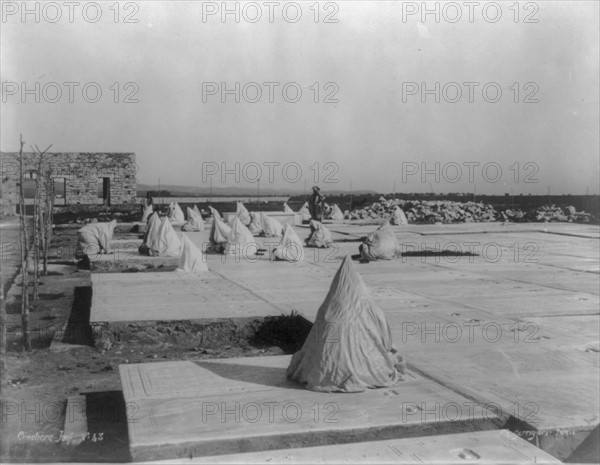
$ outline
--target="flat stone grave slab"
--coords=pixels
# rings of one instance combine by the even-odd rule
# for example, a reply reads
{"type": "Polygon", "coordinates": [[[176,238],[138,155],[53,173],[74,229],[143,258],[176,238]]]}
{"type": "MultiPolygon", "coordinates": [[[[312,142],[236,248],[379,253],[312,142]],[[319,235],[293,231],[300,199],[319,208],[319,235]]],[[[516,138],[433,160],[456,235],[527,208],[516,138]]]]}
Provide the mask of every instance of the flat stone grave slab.
{"type": "Polygon", "coordinates": [[[198,275],[174,271],[165,273],[92,273],[92,300],[90,323],[107,322],[170,320],[191,320],[260,317],[281,315],[281,311],[258,296],[213,272],[198,275]]]}
{"type": "Polygon", "coordinates": [[[509,295],[487,296],[483,299],[472,295],[463,297],[461,301],[470,306],[482,309],[494,314],[509,318],[528,318],[545,316],[584,315],[590,315],[599,314],[600,300],[598,296],[585,293],[564,292],[547,295],[509,295]]]}
{"type": "Polygon", "coordinates": [[[125,403],[135,410],[128,425],[131,456],[137,461],[217,455],[382,439],[413,437],[496,429],[501,426],[501,420],[494,412],[410,371],[396,386],[359,393],[323,393],[307,390],[286,378],[285,373],[291,356],[262,357],[119,365],[125,403]]]}
{"type": "MultiPolygon", "coordinates": [[[[302,215],[296,212],[292,213],[280,212],[273,211],[264,212],[268,216],[277,219],[282,225],[289,224],[292,226],[300,225],[302,222],[302,215]]],[[[226,212],[222,214],[222,215],[225,222],[228,223],[235,218],[236,214],[235,212],[226,212]]],[[[263,212],[259,211],[254,212],[259,214],[263,212]]]]}
{"type": "Polygon", "coordinates": [[[532,327],[541,332],[545,332],[550,337],[544,342],[556,344],[556,348],[562,347],[563,349],[581,351],[590,353],[599,352],[600,341],[598,337],[598,329],[600,326],[600,315],[580,315],[576,318],[569,316],[545,317],[540,317],[526,318],[530,326],[527,330],[532,334],[532,327]]]}
{"type": "MultiPolygon", "coordinates": [[[[324,446],[274,450],[241,454],[193,458],[185,462],[192,464],[281,464],[285,463],[296,464],[357,464],[423,464],[438,463],[443,464],[456,463],[515,464],[557,464],[562,462],[507,430],[495,430],[401,439],[396,439],[324,446]]],[[[166,460],[146,463],[165,464],[166,465],[180,463],[182,461],[166,460]]]]}
{"type": "Polygon", "coordinates": [[[512,267],[511,268],[494,265],[489,265],[485,267],[471,266],[465,268],[465,271],[473,273],[479,272],[489,277],[500,279],[509,279],[513,281],[529,284],[533,284],[563,291],[586,292],[598,295],[600,291],[598,284],[599,276],[593,273],[570,270],[558,270],[552,267],[538,265],[534,266],[512,267]]]}
{"type": "MultiPolygon", "coordinates": [[[[349,239],[353,238],[357,240],[361,237],[367,236],[371,232],[377,229],[379,226],[378,224],[358,225],[353,224],[343,225],[335,224],[337,225],[330,225],[326,226],[333,232],[347,236],[349,239]]],[[[395,234],[402,234],[405,232],[398,226],[393,226],[395,234]]],[[[412,237],[415,233],[407,233],[412,237]]]]}
{"type": "Polygon", "coordinates": [[[588,316],[582,317],[590,326],[586,331],[580,331],[582,323],[561,319],[553,323],[554,317],[518,322],[496,320],[478,322],[471,334],[463,328],[462,334],[456,339],[454,328],[444,333],[444,324],[427,334],[411,333],[393,328],[393,335],[396,345],[413,369],[466,396],[498,406],[505,412],[524,422],[524,428],[534,434],[543,449],[564,460],[599,422],[598,413],[600,409],[600,355],[593,343],[598,331],[597,322],[588,316]]]}
{"type": "Polygon", "coordinates": [[[267,260],[263,260],[253,263],[243,261],[239,263],[224,263],[219,259],[208,262],[210,268],[227,279],[267,301],[285,313],[296,311],[302,314],[306,318],[312,321],[320,305],[323,301],[329,289],[334,271],[313,265],[307,261],[297,263],[279,262],[271,262],[267,260]]]}
{"type": "Polygon", "coordinates": [[[597,239],[600,238],[600,230],[597,226],[575,225],[548,225],[544,227],[544,232],[550,234],[565,235],[569,235],[577,237],[581,237],[597,239]]]}
{"type": "Polygon", "coordinates": [[[461,234],[476,233],[480,234],[499,233],[511,233],[534,232],[549,234],[561,234],[586,237],[597,237],[600,232],[600,227],[593,225],[561,223],[534,223],[484,222],[480,223],[437,224],[432,225],[424,224],[410,224],[403,226],[406,230],[415,231],[422,235],[437,234],[461,234]]]}

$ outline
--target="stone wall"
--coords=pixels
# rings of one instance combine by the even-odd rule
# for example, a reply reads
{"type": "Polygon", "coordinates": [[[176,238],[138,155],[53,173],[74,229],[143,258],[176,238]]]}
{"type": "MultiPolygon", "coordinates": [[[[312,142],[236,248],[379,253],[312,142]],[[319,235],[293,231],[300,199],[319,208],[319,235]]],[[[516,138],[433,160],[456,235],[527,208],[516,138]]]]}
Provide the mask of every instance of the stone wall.
{"type": "MultiPolygon", "coordinates": [[[[45,153],[41,169],[42,176],[46,173],[50,173],[55,182],[64,183],[64,198],[54,200],[56,205],[97,205],[103,203],[103,198],[97,193],[102,191],[103,178],[110,178],[110,205],[116,205],[136,202],[137,176],[137,166],[134,153],[45,153]]],[[[19,154],[14,152],[0,152],[1,166],[1,177],[0,194],[2,213],[7,214],[15,213],[18,204],[20,175],[19,154]]],[[[25,179],[27,180],[29,171],[40,171],[39,156],[35,153],[27,152],[23,154],[25,179]]],[[[40,182],[44,196],[44,182],[40,182]]]]}

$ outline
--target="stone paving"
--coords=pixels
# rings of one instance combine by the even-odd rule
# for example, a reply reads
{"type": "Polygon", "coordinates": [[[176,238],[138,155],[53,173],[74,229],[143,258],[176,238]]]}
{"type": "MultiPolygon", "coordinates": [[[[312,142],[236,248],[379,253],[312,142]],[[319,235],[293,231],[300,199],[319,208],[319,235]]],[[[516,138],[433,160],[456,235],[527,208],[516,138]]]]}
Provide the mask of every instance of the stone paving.
{"type": "MultiPolygon", "coordinates": [[[[566,458],[598,423],[599,399],[599,230],[597,226],[566,224],[489,224],[398,226],[395,230],[405,256],[394,260],[355,265],[377,302],[386,313],[398,348],[405,356],[413,372],[468,399],[493,406],[500,415],[509,415],[523,422],[523,429],[534,431],[538,446],[562,459],[566,458]],[[440,251],[474,252],[474,256],[443,256],[440,251]]],[[[334,232],[335,247],[327,250],[305,249],[307,259],[300,263],[270,262],[267,254],[254,260],[237,260],[233,257],[207,255],[211,278],[223,299],[227,292],[215,284],[221,280],[248,296],[248,302],[265,302],[247,309],[252,315],[297,312],[313,320],[343,256],[358,253],[359,238],[377,227],[373,225],[335,223],[326,225],[334,232]]],[[[205,312],[211,315],[216,307],[207,301],[200,285],[189,296],[194,317],[205,312]]],[[[136,305],[121,309],[134,320],[140,320],[136,305]]],[[[196,234],[193,239],[199,246],[207,240],[206,232],[196,234]]],[[[261,239],[261,244],[268,249],[277,243],[277,239],[261,239]]],[[[295,229],[303,239],[308,235],[308,228],[299,226],[295,229]]],[[[223,309],[223,317],[235,317],[234,313],[223,309]]],[[[157,283],[161,273],[140,273],[156,275],[157,283]]],[[[123,292],[130,286],[122,282],[123,292]]]]}

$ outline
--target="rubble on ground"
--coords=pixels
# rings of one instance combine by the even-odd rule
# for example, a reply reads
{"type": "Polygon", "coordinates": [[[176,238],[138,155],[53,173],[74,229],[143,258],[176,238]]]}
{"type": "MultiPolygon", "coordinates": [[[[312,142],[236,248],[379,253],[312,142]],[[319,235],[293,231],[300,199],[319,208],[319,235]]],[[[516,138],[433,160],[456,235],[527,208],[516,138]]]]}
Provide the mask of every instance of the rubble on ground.
{"type": "Polygon", "coordinates": [[[394,222],[394,215],[398,206],[404,212],[409,223],[457,223],[502,221],[523,222],[590,222],[591,215],[584,212],[577,212],[575,207],[570,206],[563,209],[555,205],[543,206],[527,211],[516,209],[496,210],[492,205],[481,202],[462,202],[442,200],[415,200],[407,201],[399,199],[388,199],[381,197],[379,201],[363,208],[353,210],[345,214],[345,219],[356,220],[387,220],[394,222]]]}

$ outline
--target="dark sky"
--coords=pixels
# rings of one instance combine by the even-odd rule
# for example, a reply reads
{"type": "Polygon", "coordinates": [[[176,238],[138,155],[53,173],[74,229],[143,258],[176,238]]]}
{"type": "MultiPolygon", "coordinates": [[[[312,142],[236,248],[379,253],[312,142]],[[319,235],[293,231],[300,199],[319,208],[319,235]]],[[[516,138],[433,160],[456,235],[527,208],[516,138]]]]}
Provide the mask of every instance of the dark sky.
{"type": "Polygon", "coordinates": [[[410,192],[545,193],[599,193],[599,2],[520,2],[518,19],[512,2],[498,2],[502,16],[494,23],[495,7],[476,8],[471,22],[465,2],[455,2],[463,16],[453,23],[458,9],[444,3],[428,2],[429,9],[439,8],[440,16],[409,14],[423,2],[351,2],[319,3],[319,18],[315,22],[314,2],[299,2],[282,13],[284,2],[275,8],[271,23],[266,2],[238,3],[241,17],[202,14],[221,7],[221,2],[140,2],[120,3],[118,23],[111,2],[99,2],[102,18],[92,23],[97,10],[76,8],[70,23],[68,6],[58,1],[62,16],[56,21],[57,11],[40,9],[39,17],[4,10],[1,37],[3,99],[1,119],[2,151],[17,150],[20,131],[28,142],[66,152],[136,152],[140,182],[207,186],[212,176],[213,186],[253,184],[261,168],[261,186],[303,188],[317,183],[331,189],[372,189],[385,192],[410,192]],[[221,94],[223,82],[231,90],[239,83],[239,104],[233,95],[221,94]],[[31,90],[39,82],[38,104],[34,93],[22,96],[23,83],[31,90]],[[81,90],[86,83],[88,101],[94,100],[96,89],[103,91],[96,104],[85,100],[81,90]],[[323,22],[329,12],[336,23],[323,22]],[[69,101],[69,85],[72,81],[73,102],[69,101]],[[124,23],[127,14],[138,23],[124,23]],[[138,102],[124,103],[129,94],[138,102]],[[230,169],[222,183],[222,168],[230,169]],[[259,8],[263,17],[252,22],[259,8]],[[298,87],[303,94],[293,103],[298,87]],[[303,17],[292,22],[298,10],[303,17]],[[422,96],[423,88],[434,90],[422,96]]]}

